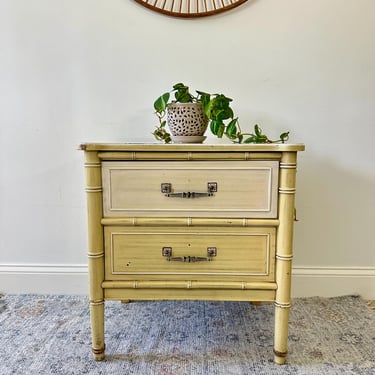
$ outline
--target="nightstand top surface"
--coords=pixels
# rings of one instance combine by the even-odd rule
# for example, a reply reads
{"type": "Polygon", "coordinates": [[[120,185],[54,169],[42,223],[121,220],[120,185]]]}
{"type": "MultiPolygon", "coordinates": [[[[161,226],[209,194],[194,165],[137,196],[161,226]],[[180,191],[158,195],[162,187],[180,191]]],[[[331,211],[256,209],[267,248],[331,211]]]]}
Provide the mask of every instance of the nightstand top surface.
{"type": "Polygon", "coordinates": [[[171,144],[149,143],[84,143],[79,146],[79,149],[87,151],[132,151],[130,152],[139,151],[137,152],[146,151],[162,151],[160,152],[172,151],[207,152],[211,151],[234,152],[238,151],[241,152],[287,152],[304,151],[305,145],[300,143],[296,144],[290,144],[286,143],[282,144],[208,144],[177,144],[173,143],[171,144]]]}

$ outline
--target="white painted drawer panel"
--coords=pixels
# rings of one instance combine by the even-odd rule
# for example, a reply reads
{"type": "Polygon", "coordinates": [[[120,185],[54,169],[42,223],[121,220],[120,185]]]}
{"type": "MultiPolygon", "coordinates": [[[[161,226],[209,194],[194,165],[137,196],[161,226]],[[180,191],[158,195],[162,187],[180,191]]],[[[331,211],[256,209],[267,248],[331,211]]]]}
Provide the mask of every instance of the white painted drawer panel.
{"type": "Polygon", "coordinates": [[[230,217],[273,218],[277,217],[277,203],[278,161],[216,161],[212,162],[188,161],[181,162],[177,161],[147,162],[139,161],[120,161],[116,162],[103,162],[102,172],[103,184],[104,216],[109,217],[149,216],[158,217],[230,217]],[[167,196],[161,190],[161,184],[170,184],[171,193],[185,193],[185,198],[167,196]],[[217,184],[217,191],[210,196],[196,197],[197,193],[207,193],[209,183],[217,184]]]}
{"type": "Polygon", "coordinates": [[[219,228],[167,228],[105,227],[106,264],[106,280],[131,279],[182,279],[206,279],[253,280],[274,281],[275,241],[276,228],[219,228]],[[163,250],[169,250],[171,254],[165,254],[163,250]],[[214,253],[209,255],[209,250],[213,249],[214,253]]]}

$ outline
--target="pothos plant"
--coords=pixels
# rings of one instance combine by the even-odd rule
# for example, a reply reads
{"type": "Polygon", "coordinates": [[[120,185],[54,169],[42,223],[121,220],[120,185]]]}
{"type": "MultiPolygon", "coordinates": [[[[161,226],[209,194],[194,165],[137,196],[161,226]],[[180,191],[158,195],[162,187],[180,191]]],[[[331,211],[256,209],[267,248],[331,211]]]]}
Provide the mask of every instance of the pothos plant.
{"type": "Polygon", "coordinates": [[[184,103],[201,103],[203,110],[209,121],[209,127],[211,132],[219,138],[225,136],[235,143],[283,143],[287,141],[289,137],[289,132],[283,132],[277,140],[272,140],[262,132],[262,130],[256,123],[253,133],[243,133],[239,124],[238,117],[235,117],[234,112],[230,105],[233,100],[223,94],[211,94],[201,91],[196,90],[197,95],[192,95],[189,90],[189,87],[182,83],[178,83],[173,86],[171,91],[163,94],[155,100],[154,105],[155,113],[159,119],[159,123],[153,133],[154,137],[158,140],[167,143],[171,143],[171,137],[166,128],[167,121],[164,119],[169,104],[173,102],[184,103]],[[171,100],[171,93],[174,93],[174,99],[171,100]]]}

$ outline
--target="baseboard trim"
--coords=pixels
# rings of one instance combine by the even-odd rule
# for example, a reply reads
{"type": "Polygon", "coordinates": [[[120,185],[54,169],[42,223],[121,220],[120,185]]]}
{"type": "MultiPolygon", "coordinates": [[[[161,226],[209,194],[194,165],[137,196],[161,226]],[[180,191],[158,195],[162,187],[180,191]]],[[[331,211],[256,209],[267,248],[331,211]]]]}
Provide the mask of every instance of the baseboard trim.
{"type": "Polygon", "coordinates": [[[342,295],[357,294],[366,299],[375,299],[375,267],[320,267],[294,266],[292,276],[292,297],[309,297],[313,296],[332,297],[342,295]]]}
{"type": "MultiPolygon", "coordinates": [[[[87,265],[83,264],[0,264],[0,292],[13,294],[26,293],[51,294],[75,294],[84,295],[88,293],[88,272],[87,265]]],[[[314,296],[331,297],[340,295],[357,294],[367,299],[375,299],[375,267],[319,267],[295,266],[293,268],[292,297],[309,297],[314,296]]]]}
{"type": "Polygon", "coordinates": [[[66,294],[71,295],[73,294],[84,295],[88,294],[88,267],[84,264],[0,264],[0,293],[17,294],[66,294]]]}
{"type": "Polygon", "coordinates": [[[320,275],[335,277],[339,276],[352,277],[375,277],[375,267],[318,267],[298,266],[294,266],[293,269],[293,274],[297,276],[297,275],[308,276],[322,276],[320,275]]]}

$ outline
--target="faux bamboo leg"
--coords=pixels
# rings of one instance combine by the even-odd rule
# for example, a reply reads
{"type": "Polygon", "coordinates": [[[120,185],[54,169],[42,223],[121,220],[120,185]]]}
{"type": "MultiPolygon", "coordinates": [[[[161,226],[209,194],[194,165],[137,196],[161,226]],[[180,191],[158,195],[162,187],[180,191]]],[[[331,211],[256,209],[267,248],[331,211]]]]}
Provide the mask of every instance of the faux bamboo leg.
{"type": "Polygon", "coordinates": [[[104,278],[104,257],[103,230],[100,222],[102,215],[102,193],[101,170],[101,164],[96,152],[86,151],[85,156],[86,184],[88,219],[88,256],[89,278],[90,313],[91,321],[92,343],[93,356],[95,360],[100,361],[104,359],[104,352],[105,348],[104,339],[104,295],[102,285],[104,278]]]}
{"type": "Polygon", "coordinates": [[[93,356],[96,361],[102,361],[105,356],[104,331],[104,301],[94,302],[96,301],[90,301],[91,330],[92,342],[92,350],[93,356]]]}
{"type": "MultiPolygon", "coordinates": [[[[288,326],[290,306],[290,279],[289,282],[289,287],[281,282],[281,284],[278,283],[278,289],[276,293],[275,310],[275,320],[274,355],[275,353],[274,359],[275,363],[280,364],[285,364],[288,350],[288,326]],[[281,296],[282,293],[285,296],[281,296]]],[[[286,278],[290,277],[287,274],[291,272],[285,269],[288,268],[288,264],[284,263],[283,265],[279,265],[279,275],[284,274],[286,278]]]]}
{"type": "Polygon", "coordinates": [[[293,226],[294,208],[295,186],[296,164],[296,152],[284,152],[280,164],[279,189],[279,217],[280,223],[278,229],[276,259],[276,277],[277,287],[275,305],[275,316],[274,361],[278,364],[284,364],[286,361],[287,351],[288,325],[291,296],[291,275],[293,252],[293,226]]]}

